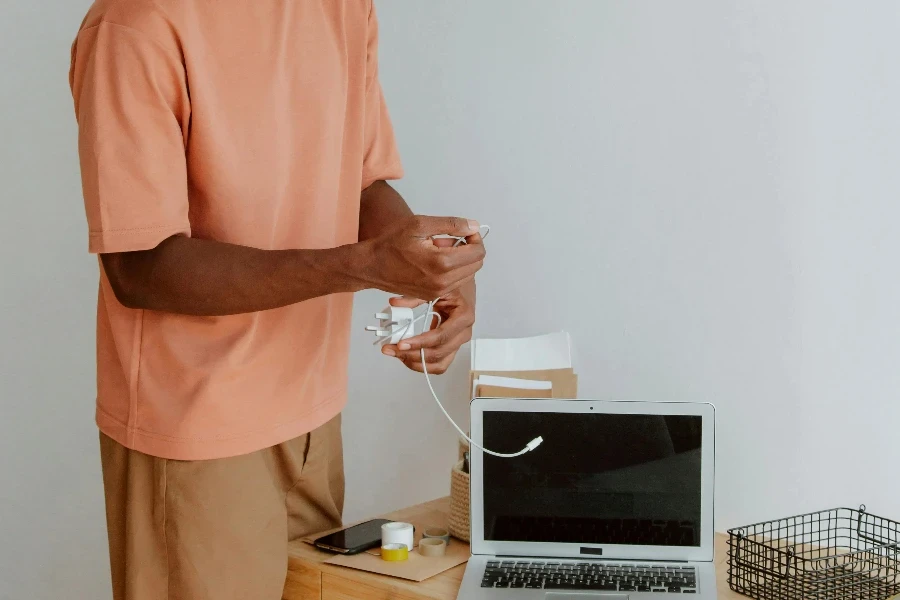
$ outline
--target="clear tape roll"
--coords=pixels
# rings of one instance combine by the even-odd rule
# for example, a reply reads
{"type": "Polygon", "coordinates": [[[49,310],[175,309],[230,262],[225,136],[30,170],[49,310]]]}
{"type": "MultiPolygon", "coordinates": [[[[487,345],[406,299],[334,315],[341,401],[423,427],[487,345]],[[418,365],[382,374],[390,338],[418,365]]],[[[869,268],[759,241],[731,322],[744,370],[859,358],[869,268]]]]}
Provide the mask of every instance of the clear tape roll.
{"type": "Polygon", "coordinates": [[[410,552],[414,546],[414,529],[412,524],[403,522],[392,522],[382,525],[381,529],[382,535],[382,546],[393,544],[404,544],[410,552]]]}
{"type": "Polygon", "coordinates": [[[446,552],[447,544],[442,538],[423,538],[420,542],[418,548],[420,554],[427,557],[438,557],[443,556],[446,552]]]}
{"type": "Polygon", "coordinates": [[[441,528],[428,528],[423,531],[423,538],[426,539],[432,538],[437,539],[441,539],[445,541],[448,546],[450,542],[450,535],[448,530],[441,528]]]}

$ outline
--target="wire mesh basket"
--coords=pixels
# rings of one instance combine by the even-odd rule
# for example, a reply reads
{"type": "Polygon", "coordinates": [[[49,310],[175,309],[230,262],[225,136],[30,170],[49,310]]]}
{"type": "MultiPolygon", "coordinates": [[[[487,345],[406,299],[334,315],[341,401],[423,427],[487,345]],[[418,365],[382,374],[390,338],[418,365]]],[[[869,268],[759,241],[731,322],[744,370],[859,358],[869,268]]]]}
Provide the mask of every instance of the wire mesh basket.
{"type": "Polygon", "coordinates": [[[883,600],[900,593],[900,523],[867,513],[864,505],[857,509],[839,508],[740,527],[728,531],[728,579],[730,588],[739,593],[762,600],[883,600]]]}

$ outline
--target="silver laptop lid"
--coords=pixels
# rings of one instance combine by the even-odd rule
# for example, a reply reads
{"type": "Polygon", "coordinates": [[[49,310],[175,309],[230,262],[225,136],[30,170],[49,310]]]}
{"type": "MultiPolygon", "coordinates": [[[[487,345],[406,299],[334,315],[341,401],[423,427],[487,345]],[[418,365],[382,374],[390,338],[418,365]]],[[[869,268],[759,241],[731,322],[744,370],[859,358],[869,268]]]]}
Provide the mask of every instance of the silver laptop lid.
{"type": "Polygon", "coordinates": [[[472,449],[471,460],[472,554],[544,557],[705,561],[713,560],[714,430],[714,407],[710,404],[490,398],[476,398],[471,405],[473,440],[495,452],[515,452],[539,434],[545,440],[537,449],[517,458],[497,458],[472,449]]]}

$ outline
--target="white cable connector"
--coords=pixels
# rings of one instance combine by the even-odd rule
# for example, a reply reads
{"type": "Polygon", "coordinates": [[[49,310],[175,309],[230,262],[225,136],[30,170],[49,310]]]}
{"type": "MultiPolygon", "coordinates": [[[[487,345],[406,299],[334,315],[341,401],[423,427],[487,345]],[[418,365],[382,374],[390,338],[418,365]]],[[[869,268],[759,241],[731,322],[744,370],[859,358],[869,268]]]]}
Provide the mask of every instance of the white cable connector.
{"type": "Polygon", "coordinates": [[[533,450],[539,446],[543,441],[543,437],[539,436],[538,437],[534,439],[526,445],[526,446],[529,451],[533,450]]]}
{"type": "MultiPolygon", "coordinates": [[[[369,331],[374,331],[377,338],[374,344],[396,344],[403,340],[414,336],[414,326],[419,320],[426,319],[421,333],[429,332],[433,318],[437,318],[439,327],[441,320],[441,316],[433,310],[440,297],[428,303],[426,311],[415,318],[412,308],[389,306],[381,312],[375,314],[375,318],[379,320],[379,325],[365,327],[369,331]]],[[[427,368],[425,349],[421,347],[420,352],[426,382],[435,401],[445,416],[463,438],[467,440],[471,445],[492,456],[503,458],[512,458],[520,456],[535,449],[543,442],[543,438],[539,436],[530,441],[523,449],[515,453],[500,453],[489,450],[480,445],[470,438],[457,424],[443,406],[434,389],[427,368]]],[[[451,236],[457,240],[453,247],[467,243],[464,237],[451,236]]],[[[490,233],[490,226],[483,224],[480,228],[484,230],[483,239],[490,233]]]]}

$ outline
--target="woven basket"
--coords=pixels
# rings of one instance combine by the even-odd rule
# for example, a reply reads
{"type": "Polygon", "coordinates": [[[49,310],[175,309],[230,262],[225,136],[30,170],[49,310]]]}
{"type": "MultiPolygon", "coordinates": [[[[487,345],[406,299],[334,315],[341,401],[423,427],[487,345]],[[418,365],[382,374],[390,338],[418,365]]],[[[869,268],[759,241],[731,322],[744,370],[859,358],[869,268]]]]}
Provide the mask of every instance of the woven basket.
{"type": "Polygon", "coordinates": [[[459,441],[458,452],[458,456],[457,460],[461,462],[464,458],[464,453],[469,450],[469,443],[460,437],[459,441]]]}
{"type": "Polygon", "coordinates": [[[462,471],[463,462],[461,460],[451,469],[451,481],[449,531],[454,537],[467,542],[470,540],[470,475],[462,471]]]}

